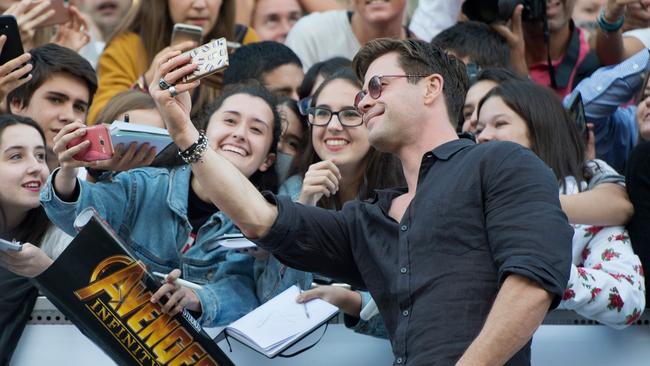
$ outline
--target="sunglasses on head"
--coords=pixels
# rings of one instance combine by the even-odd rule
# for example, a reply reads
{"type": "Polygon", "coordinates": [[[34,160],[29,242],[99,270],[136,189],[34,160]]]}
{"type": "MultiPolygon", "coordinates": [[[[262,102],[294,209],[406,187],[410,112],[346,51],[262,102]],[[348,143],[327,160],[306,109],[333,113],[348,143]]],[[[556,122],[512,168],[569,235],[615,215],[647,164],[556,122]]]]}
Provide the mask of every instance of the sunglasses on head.
{"type": "Polygon", "coordinates": [[[429,75],[412,75],[406,74],[404,75],[376,75],[371,78],[368,83],[368,90],[367,92],[363,90],[359,91],[355,97],[354,103],[354,107],[358,110],[359,108],[359,104],[364,97],[368,94],[374,99],[378,99],[381,95],[382,87],[382,79],[386,78],[407,77],[405,78],[414,77],[421,78],[429,75]]]}

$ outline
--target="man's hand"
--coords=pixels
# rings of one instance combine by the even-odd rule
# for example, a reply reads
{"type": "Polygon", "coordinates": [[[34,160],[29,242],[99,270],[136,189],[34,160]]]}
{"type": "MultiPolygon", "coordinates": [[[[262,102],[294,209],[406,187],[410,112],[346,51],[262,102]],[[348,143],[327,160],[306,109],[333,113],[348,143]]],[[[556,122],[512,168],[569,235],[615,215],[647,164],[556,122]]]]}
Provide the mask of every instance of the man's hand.
{"type": "Polygon", "coordinates": [[[503,24],[493,24],[492,27],[507,40],[510,50],[510,54],[511,66],[514,71],[523,76],[528,76],[529,72],[526,60],[526,48],[522,20],[523,5],[522,4],[516,6],[511,18],[510,27],[503,24]]]}

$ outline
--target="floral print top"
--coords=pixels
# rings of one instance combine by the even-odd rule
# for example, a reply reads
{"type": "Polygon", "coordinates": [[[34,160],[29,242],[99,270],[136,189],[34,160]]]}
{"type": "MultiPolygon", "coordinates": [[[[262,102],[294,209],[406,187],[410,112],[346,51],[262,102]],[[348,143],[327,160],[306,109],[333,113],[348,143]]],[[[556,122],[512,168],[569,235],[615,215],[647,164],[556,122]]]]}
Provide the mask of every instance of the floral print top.
{"type": "MultiPolygon", "coordinates": [[[[583,316],[614,328],[620,329],[632,324],[639,318],[645,307],[645,296],[644,273],[640,260],[634,253],[628,234],[623,226],[613,226],[573,225],[575,230],[573,240],[573,258],[570,279],[558,308],[570,309],[583,316]]],[[[594,178],[601,179],[605,171],[616,172],[602,161],[598,161],[598,167],[594,178]]],[[[578,193],[577,186],[573,178],[566,178],[566,194],[578,193]]]]}

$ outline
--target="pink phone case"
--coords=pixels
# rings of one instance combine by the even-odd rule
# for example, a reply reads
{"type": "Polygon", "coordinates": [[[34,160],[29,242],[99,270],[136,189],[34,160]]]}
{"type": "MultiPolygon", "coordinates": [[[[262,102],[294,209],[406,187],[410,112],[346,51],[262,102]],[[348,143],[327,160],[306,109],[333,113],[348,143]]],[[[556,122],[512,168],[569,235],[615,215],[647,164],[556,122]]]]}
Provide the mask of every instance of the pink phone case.
{"type": "Polygon", "coordinates": [[[91,141],[91,144],[89,148],[73,156],[75,160],[88,162],[93,161],[110,159],[113,155],[113,149],[109,131],[105,125],[96,125],[86,129],[86,133],[84,136],[74,139],[68,143],[67,147],[70,148],[79,144],[87,140],[91,141]]]}

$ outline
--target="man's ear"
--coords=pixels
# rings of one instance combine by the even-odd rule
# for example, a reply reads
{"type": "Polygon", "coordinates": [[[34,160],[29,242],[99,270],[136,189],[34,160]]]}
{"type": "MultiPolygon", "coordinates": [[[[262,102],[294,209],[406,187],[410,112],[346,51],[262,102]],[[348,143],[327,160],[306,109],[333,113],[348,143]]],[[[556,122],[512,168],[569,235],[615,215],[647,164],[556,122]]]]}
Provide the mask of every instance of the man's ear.
{"type": "Polygon", "coordinates": [[[276,155],[273,153],[269,153],[264,161],[259,168],[260,171],[263,172],[267,171],[274,163],[276,159],[276,155]]]}
{"type": "Polygon", "coordinates": [[[444,81],[440,74],[433,74],[424,78],[425,82],[425,88],[426,88],[424,96],[424,100],[427,105],[432,103],[443,93],[444,81]]]}

